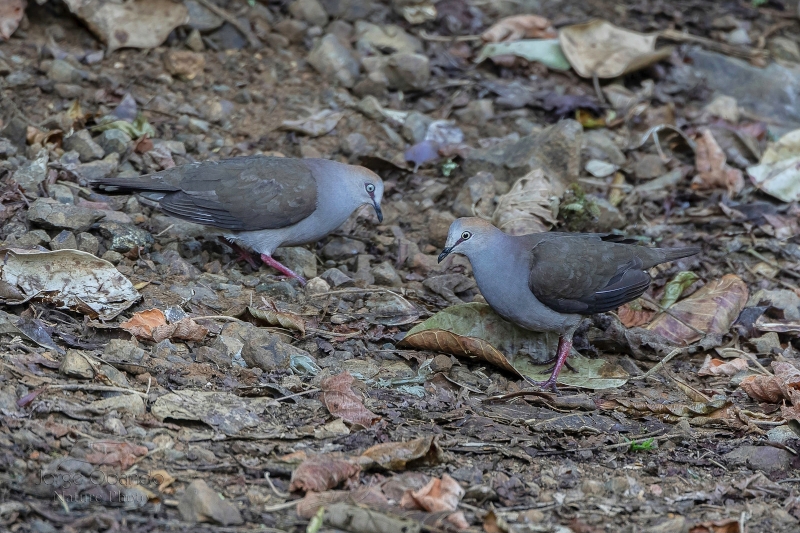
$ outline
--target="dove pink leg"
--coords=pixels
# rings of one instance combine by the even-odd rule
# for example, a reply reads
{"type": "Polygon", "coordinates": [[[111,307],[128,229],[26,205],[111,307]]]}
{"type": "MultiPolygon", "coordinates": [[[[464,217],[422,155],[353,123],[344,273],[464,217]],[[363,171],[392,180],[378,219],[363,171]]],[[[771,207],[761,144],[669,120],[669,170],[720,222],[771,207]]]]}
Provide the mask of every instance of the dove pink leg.
{"type": "Polygon", "coordinates": [[[559,338],[556,360],[552,373],[549,379],[543,382],[534,381],[526,377],[527,382],[540,387],[543,389],[551,389],[557,393],[556,380],[569,355],[572,347],[572,339],[562,335],[559,338]]]}
{"type": "Polygon", "coordinates": [[[273,268],[285,276],[297,279],[303,286],[307,283],[305,279],[301,276],[297,274],[290,269],[279,262],[270,256],[265,254],[261,254],[261,260],[268,266],[273,268]]]}

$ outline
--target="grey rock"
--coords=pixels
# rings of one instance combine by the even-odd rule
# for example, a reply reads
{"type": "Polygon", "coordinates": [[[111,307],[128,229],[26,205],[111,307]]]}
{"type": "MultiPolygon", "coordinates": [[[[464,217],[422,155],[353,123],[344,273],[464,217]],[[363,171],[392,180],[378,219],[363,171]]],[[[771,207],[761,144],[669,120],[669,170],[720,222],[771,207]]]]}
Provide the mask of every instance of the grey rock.
{"type": "Polygon", "coordinates": [[[636,177],[640,179],[650,179],[658,177],[666,173],[666,168],[663,162],[659,156],[654,154],[646,154],[638,161],[633,166],[633,172],[636,177]]]}
{"type": "Polygon", "coordinates": [[[53,199],[61,203],[69,205],[74,204],[74,196],[71,188],[61,184],[51,184],[47,187],[49,196],[53,199]]]}
{"type": "Polygon", "coordinates": [[[20,117],[14,115],[0,132],[0,136],[1,136],[7,139],[16,147],[18,151],[23,152],[26,150],[27,144],[26,138],[28,123],[20,117]]]}
{"type": "Polygon", "coordinates": [[[30,74],[24,71],[20,70],[11,73],[7,75],[5,79],[6,83],[9,87],[16,88],[20,88],[28,86],[32,86],[34,82],[34,77],[30,74]]]}
{"type": "Polygon", "coordinates": [[[624,227],[627,223],[626,219],[619,209],[603,198],[594,196],[590,199],[598,211],[597,219],[594,223],[594,229],[598,232],[608,232],[614,229],[618,229],[624,227]]]}
{"type": "Polygon", "coordinates": [[[98,227],[102,236],[111,240],[109,249],[117,252],[124,253],[137,249],[144,251],[150,248],[154,241],[153,237],[149,232],[130,224],[123,224],[115,222],[101,222],[98,227]]]}
{"type": "Polygon", "coordinates": [[[421,90],[426,88],[430,79],[430,62],[427,56],[421,54],[407,53],[397,53],[390,56],[383,70],[388,81],[389,87],[402,91],[415,90],[421,90]]]}
{"type": "Polygon", "coordinates": [[[307,249],[302,247],[286,247],[279,248],[273,253],[273,257],[292,270],[308,280],[317,276],[317,261],[315,255],[307,249]]]}
{"type": "Polygon", "coordinates": [[[770,442],[774,442],[780,444],[786,444],[789,440],[800,439],[800,435],[796,434],[787,424],[770,429],[766,434],[770,442]]]}
{"type": "MultiPolygon", "coordinates": [[[[453,214],[447,211],[431,211],[427,219],[427,234],[430,243],[440,249],[445,245],[449,228],[452,223],[456,218],[453,214]]],[[[473,216],[471,213],[466,216],[473,216]]]]}
{"type": "Polygon", "coordinates": [[[611,138],[606,130],[591,130],[584,133],[582,141],[583,147],[583,160],[588,161],[594,159],[606,161],[618,166],[624,166],[627,160],[625,155],[619,147],[611,138]]]}
{"type": "Polygon", "coordinates": [[[194,28],[189,34],[185,42],[186,46],[191,50],[195,52],[203,52],[205,48],[200,31],[194,28]]]}
{"type": "Polygon", "coordinates": [[[494,107],[493,100],[489,99],[471,100],[465,108],[457,111],[456,114],[462,122],[472,125],[485,125],[490,119],[494,117],[494,107]]]}
{"type": "Polygon", "coordinates": [[[352,22],[366,19],[370,15],[374,8],[373,2],[369,0],[320,0],[320,2],[330,17],[352,22]]]}
{"type": "Polygon", "coordinates": [[[167,250],[161,254],[161,264],[166,265],[166,273],[170,275],[181,277],[191,280],[198,278],[201,274],[199,269],[185,260],[176,250],[167,250]]]}
{"type": "Polygon", "coordinates": [[[50,229],[65,229],[77,232],[87,231],[93,223],[103,216],[101,211],[72,205],[67,205],[48,198],[40,198],[33,202],[28,211],[28,222],[50,229]]]}
{"type": "Polygon", "coordinates": [[[230,116],[234,109],[233,103],[227,100],[222,99],[218,100],[214,99],[208,102],[207,102],[203,109],[204,117],[207,120],[212,123],[219,123],[230,116]]]}
{"type": "Polygon", "coordinates": [[[788,451],[770,446],[758,446],[746,445],[739,447],[723,456],[729,464],[737,466],[743,466],[755,470],[760,470],[766,473],[778,471],[786,471],[790,468],[793,457],[788,451]]]}
{"type": "Polygon", "coordinates": [[[413,144],[416,144],[425,140],[428,128],[433,121],[433,119],[424,114],[412,110],[407,116],[405,121],[404,121],[401,133],[406,140],[413,144]]]}
{"type": "Polygon", "coordinates": [[[772,290],[760,289],[756,293],[751,295],[747,303],[748,306],[756,306],[763,302],[767,302],[771,305],[783,311],[784,317],[788,320],[796,320],[800,319],[800,297],[794,291],[785,289],[776,289],[772,290]]]}
{"type": "MultiPolygon", "coordinates": [[[[169,151],[171,154],[175,155],[186,156],[187,152],[186,146],[184,142],[177,140],[154,139],[153,141],[154,147],[162,147],[169,151]]],[[[223,105],[227,106],[230,102],[222,100],[223,105]]]]}
{"type": "Polygon", "coordinates": [[[97,180],[109,176],[116,170],[119,163],[119,154],[115,153],[111,153],[101,160],[83,164],[77,166],[74,170],[80,177],[87,181],[97,180]]]}
{"type": "Polygon", "coordinates": [[[99,253],[99,239],[94,235],[90,233],[86,232],[82,232],[77,235],[77,249],[91,254],[96,255],[99,253]]]}
{"type": "Polygon", "coordinates": [[[352,285],[354,280],[337,268],[330,268],[323,273],[320,277],[333,287],[340,287],[352,285]]]}
{"type": "Polygon", "coordinates": [[[0,412],[7,413],[12,413],[18,411],[18,407],[16,403],[18,399],[16,394],[14,385],[9,384],[0,388],[0,412]]]}
{"type": "Polygon", "coordinates": [[[343,153],[348,156],[356,156],[368,154],[372,149],[364,135],[358,132],[355,132],[348,135],[343,139],[342,139],[340,147],[343,153]]]}
{"type": "Polygon", "coordinates": [[[656,524],[647,526],[642,529],[643,533],[688,533],[690,524],[684,516],[677,516],[675,517],[658,519],[656,524]]]}
{"type": "Polygon", "coordinates": [[[68,349],[58,370],[65,376],[78,379],[92,379],[95,373],[92,366],[79,350],[68,349]]]}
{"type": "Polygon", "coordinates": [[[226,22],[216,31],[208,36],[221,50],[239,50],[243,48],[247,45],[247,39],[231,24],[226,22]]]}
{"type": "Polygon", "coordinates": [[[101,146],[106,155],[113,153],[116,153],[122,155],[126,153],[132,141],[131,137],[120,129],[107,129],[97,139],[98,144],[101,146]]]}
{"type": "Polygon", "coordinates": [[[12,179],[24,190],[32,193],[36,192],[39,184],[44,181],[47,175],[48,154],[44,151],[39,157],[22,165],[19,169],[15,171],[12,179]]]}
{"type": "Polygon", "coordinates": [[[303,42],[308,25],[304,22],[288,18],[281,21],[274,26],[274,30],[279,34],[287,38],[291,44],[299,44],[303,42]]]}
{"type": "Polygon", "coordinates": [[[467,180],[457,195],[452,208],[454,213],[458,217],[474,217],[474,211],[488,217],[494,211],[493,200],[497,192],[494,175],[492,173],[484,171],[480,171],[467,180]]]}
{"type": "Polygon", "coordinates": [[[769,332],[758,337],[749,339],[750,343],[755,347],[758,353],[771,354],[773,349],[781,350],[781,344],[777,332],[769,332]]]}
{"type": "Polygon", "coordinates": [[[54,83],[54,89],[56,93],[62,98],[67,99],[76,99],[80,98],[83,94],[83,88],[81,85],[66,83],[54,83]]]}
{"type": "Polygon", "coordinates": [[[150,351],[153,358],[168,360],[172,357],[178,357],[179,355],[177,347],[169,339],[165,339],[152,346],[150,351]]]}
{"type": "Polygon", "coordinates": [[[357,42],[356,46],[360,51],[371,54],[380,54],[388,51],[406,53],[423,53],[423,48],[420,40],[404,31],[401,27],[394,25],[379,26],[363,20],[355,21],[354,31],[357,42]]]}
{"type": "Polygon", "coordinates": [[[188,25],[192,28],[204,32],[214,30],[222,26],[224,20],[213,12],[195,0],[184,0],[184,4],[189,12],[189,20],[188,25]]]}
{"type": "Polygon", "coordinates": [[[208,521],[225,526],[242,524],[243,520],[240,512],[236,505],[230,501],[222,499],[215,490],[211,489],[203,479],[197,479],[192,481],[180,499],[178,505],[178,509],[184,521],[191,523],[206,522],[208,521]]]}
{"type": "Polygon", "coordinates": [[[40,246],[50,242],[50,238],[46,231],[38,229],[26,233],[17,239],[15,244],[24,247],[31,247],[40,246]]]}
{"type": "Polygon", "coordinates": [[[318,294],[324,293],[329,291],[331,287],[328,282],[319,277],[314,277],[316,278],[309,279],[304,289],[306,296],[312,296],[318,294]]]}
{"type": "MultiPolygon", "coordinates": [[[[104,351],[104,360],[110,362],[131,365],[144,365],[147,357],[146,352],[135,343],[131,341],[119,339],[111,339],[106,345],[104,351]]],[[[141,373],[135,371],[132,373],[141,373]]]]}
{"type": "Polygon", "coordinates": [[[81,162],[88,162],[100,159],[105,155],[104,149],[93,140],[88,130],[79,130],[63,140],[63,148],[68,151],[73,150],[78,152],[81,162]]]}
{"type": "Polygon", "coordinates": [[[325,259],[340,260],[356,256],[365,253],[366,247],[364,243],[357,240],[341,237],[335,237],[328,242],[322,249],[322,254],[325,259]]]}
{"type": "Polygon", "coordinates": [[[259,328],[247,323],[230,323],[223,327],[220,335],[237,338],[242,342],[241,356],[249,367],[256,367],[268,372],[290,369],[292,356],[302,355],[311,358],[310,354],[304,350],[283,342],[279,336],[264,328],[259,328]]]}
{"type": "Polygon", "coordinates": [[[293,300],[296,298],[297,292],[295,288],[287,281],[270,281],[268,282],[262,283],[256,286],[255,291],[257,293],[265,293],[269,296],[283,300],[293,300]]]}
{"type": "Polygon", "coordinates": [[[343,20],[333,20],[326,28],[326,32],[337,36],[344,43],[351,43],[354,33],[353,25],[343,20]]]}
{"type": "MultiPolygon", "coordinates": [[[[145,407],[143,399],[138,394],[125,394],[101,400],[97,400],[92,402],[87,405],[87,410],[93,411],[94,413],[101,414],[109,413],[115,411],[122,413],[128,413],[134,416],[138,416],[145,413],[145,407]]],[[[108,365],[104,365],[104,367],[113,368],[108,365]]],[[[116,382],[112,377],[111,382],[116,382]]]]}
{"type": "Polygon", "coordinates": [[[327,34],[322,38],[317,46],[309,54],[307,60],[317,71],[328,78],[336,81],[345,87],[350,88],[354,86],[359,73],[359,63],[353,56],[350,49],[345,46],[334,34],[327,34]]]}
{"type": "Polygon", "coordinates": [[[787,61],[800,62],[800,47],[794,39],[778,36],[770,39],[768,47],[773,57],[787,61]]]}
{"type": "Polygon", "coordinates": [[[399,275],[392,265],[388,262],[384,261],[372,268],[371,272],[374,279],[374,283],[377,285],[397,287],[402,286],[402,281],[399,275]]]}
{"type": "Polygon", "coordinates": [[[15,145],[8,139],[4,137],[0,137],[0,157],[5,158],[12,157],[17,153],[17,149],[15,145]]]}
{"type": "Polygon", "coordinates": [[[71,231],[63,230],[50,241],[49,244],[50,249],[54,251],[65,249],[77,249],[77,240],[75,236],[71,231]]]}
{"type": "Polygon", "coordinates": [[[296,0],[289,5],[289,11],[295,18],[303,20],[313,25],[320,26],[325,26],[328,22],[328,14],[318,0],[296,0]]]}
{"type": "Polygon", "coordinates": [[[125,257],[120,253],[112,250],[108,250],[102,255],[102,259],[111,263],[115,265],[121,262],[125,257]]]}
{"type": "Polygon", "coordinates": [[[51,64],[47,74],[49,79],[54,82],[69,83],[76,83],[81,81],[86,76],[83,72],[65,60],[54,59],[51,64]]]}
{"type": "Polygon", "coordinates": [[[577,180],[580,167],[580,155],[582,143],[582,126],[576,120],[562,120],[536,134],[525,136],[516,141],[510,141],[486,148],[472,151],[464,162],[463,169],[468,174],[476,174],[481,171],[491,172],[500,181],[510,182],[526,174],[535,168],[541,168],[549,175],[559,180],[562,184],[567,185],[577,180]]]}
{"type": "Polygon", "coordinates": [[[380,97],[385,95],[388,90],[388,81],[383,73],[377,72],[371,72],[365,77],[364,77],[352,88],[353,94],[360,98],[369,97],[380,97]]]}

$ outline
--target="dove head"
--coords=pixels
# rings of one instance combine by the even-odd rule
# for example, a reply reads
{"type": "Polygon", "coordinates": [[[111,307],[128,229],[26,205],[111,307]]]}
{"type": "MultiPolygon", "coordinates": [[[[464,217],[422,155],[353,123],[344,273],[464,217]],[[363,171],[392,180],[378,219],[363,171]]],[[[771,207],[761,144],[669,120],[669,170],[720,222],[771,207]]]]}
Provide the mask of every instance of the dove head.
{"type": "Polygon", "coordinates": [[[372,205],[380,223],[383,219],[381,207],[381,203],[384,191],[384,185],[382,179],[375,173],[363,167],[357,166],[347,166],[346,170],[343,174],[345,188],[350,199],[356,204],[354,208],[360,207],[362,205],[372,205]]]}
{"type": "Polygon", "coordinates": [[[450,226],[445,247],[437,259],[440,263],[445,257],[451,253],[455,253],[467,256],[469,259],[471,255],[486,249],[488,243],[494,233],[500,231],[489,222],[476,217],[470,217],[456,219],[450,226]]]}

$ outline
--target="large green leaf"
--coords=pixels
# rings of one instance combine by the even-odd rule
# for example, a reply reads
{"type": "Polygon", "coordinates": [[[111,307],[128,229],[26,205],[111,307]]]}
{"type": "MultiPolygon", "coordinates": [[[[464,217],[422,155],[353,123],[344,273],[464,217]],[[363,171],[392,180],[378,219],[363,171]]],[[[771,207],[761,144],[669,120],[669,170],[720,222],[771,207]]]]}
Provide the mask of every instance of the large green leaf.
{"type": "Polygon", "coordinates": [[[530,61],[540,62],[549,68],[562,71],[570,70],[571,66],[564,55],[558,39],[540,39],[536,40],[521,40],[510,42],[501,42],[485,44],[475,62],[479,63],[488,58],[504,55],[511,55],[520,57],[530,61]]]}
{"type": "MultiPolygon", "coordinates": [[[[487,362],[513,373],[541,381],[547,379],[549,365],[535,365],[535,361],[549,360],[556,352],[559,336],[554,333],[538,333],[527,330],[510,323],[499,316],[486,304],[470,303],[447,308],[410,330],[402,342],[405,346],[442,352],[471,360],[487,362]]],[[[569,363],[578,372],[572,372],[566,369],[559,375],[558,383],[571,386],[599,389],[618,387],[625,383],[629,376],[619,367],[601,359],[595,360],[582,357],[573,350],[569,363]]]]}

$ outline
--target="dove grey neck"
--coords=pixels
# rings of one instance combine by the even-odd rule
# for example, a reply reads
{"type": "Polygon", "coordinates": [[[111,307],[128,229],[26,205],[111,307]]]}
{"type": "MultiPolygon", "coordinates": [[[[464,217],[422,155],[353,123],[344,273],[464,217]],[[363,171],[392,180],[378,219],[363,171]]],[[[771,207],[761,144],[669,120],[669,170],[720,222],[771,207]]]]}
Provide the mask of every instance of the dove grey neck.
{"type": "Polygon", "coordinates": [[[548,331],[564,333],[575,329],[580,322],[582,317],[576,314],[562,314],[551,309],[539,301],[530,289],[529,284],[531,269],[531,250],[541,238],[538,234],[519,236],[510,236],[493,227],[493,235],[485,240],[486,244],[479,254],[470,254],[468,257],[472,265],[474,276],[483,296],[491,307],[501,316],[530,330],[543,332],[548,331]]]}
{"type": "Polygon", "coordinates": [[[317,186],[317,208],[306,218],[292,225],[282,228],[252,231],[226,232],[225,237],[239,242],[264,254],[271,255],[279,246],[295,246],[318,241],[343,224],[362,203],[357,198],[350,189],[352,180],[342,179],[338,172],[347,172],[347,168],[343,164],[341,169],[322,168],[315,159],[306,159],[306,163],[312,170],[317,186]]]}

